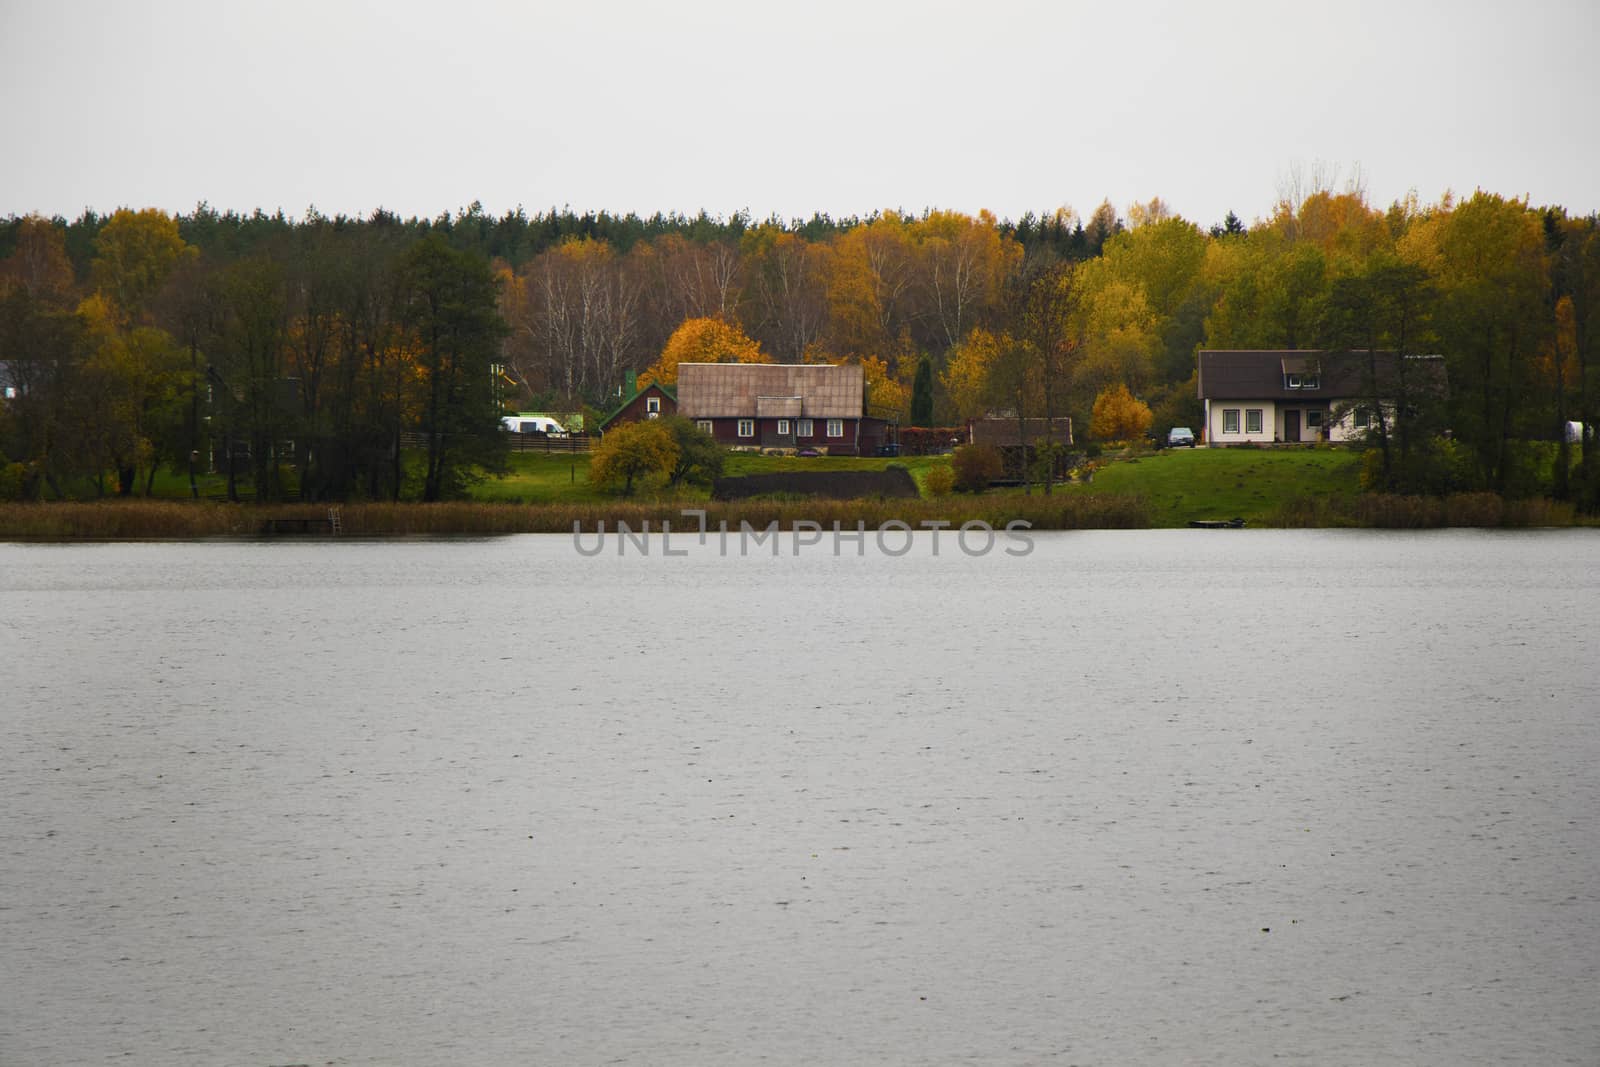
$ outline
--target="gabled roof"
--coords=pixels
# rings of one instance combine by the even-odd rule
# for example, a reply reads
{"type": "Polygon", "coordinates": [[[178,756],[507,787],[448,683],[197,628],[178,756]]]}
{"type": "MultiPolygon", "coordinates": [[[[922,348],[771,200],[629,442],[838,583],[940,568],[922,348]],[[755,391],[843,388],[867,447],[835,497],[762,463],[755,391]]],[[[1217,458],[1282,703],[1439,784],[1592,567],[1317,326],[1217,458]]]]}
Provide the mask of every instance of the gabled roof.
{"type": "MultiPolygon", "coordinates": [[[[1198,394],[1201,399],[1228,400],[1301,400],[1313,403],[1355,399],[1370,395],[1368,379],[1374,359],[1377,365],[1377,391],[1389,395],[1398,390],[1397,380],[1401,356],[1396,352],[1272,350],[1200,350],[1198,357],[1198,394]],[[1288,375],[1316,376],[1317,388],[1288,388],[1288,375]]],[[[1408,355],[1407,368],[1419,370],[1418,384],[1441,385],[1443,380],[1443,359],[1437,356],[1408,355]]]]}
{"type": "Polygon", "coordinates": [[[758,411],[783,409],[784,417],[828,418],[861,418],[864,405],[864,374],[860,364],[728,364],[680,363],[678,369],[679,413],[691,418],[758,417],[758,411]],[[798,398],[798,411],[792,401],[798,398]]]}
{"type": "Polygon", "coordinates": [[[1026,433],[1028,445],[1043,445],[1048,435],[1054,444],[1073,444],[1071,417],[1058,415],[1049,421],[1042,417],[1026,417],[1021,428],[1015,414],[991,413],[982,418],[972,420],[968,423],[970,443],[998,447],[1014,447],[1023,443],[1018,429],[1026,433]]]}
{"type": "Polygon", "coordinates": [[[677,403],[676,387],[656,382],[652,382],[644,386],[637,388],[600,421],[598,429],[602,430],[621,414],[632,403],[641,396],[653,391],[658,392],[677,403]]]}

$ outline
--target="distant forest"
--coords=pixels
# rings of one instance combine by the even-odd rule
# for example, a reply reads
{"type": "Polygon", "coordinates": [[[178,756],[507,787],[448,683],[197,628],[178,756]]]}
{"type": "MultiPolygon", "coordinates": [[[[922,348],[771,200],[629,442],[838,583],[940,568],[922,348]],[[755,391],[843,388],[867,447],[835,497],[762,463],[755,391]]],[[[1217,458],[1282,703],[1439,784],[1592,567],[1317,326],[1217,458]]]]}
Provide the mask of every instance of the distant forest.
{"type": "Polygon", "coordinates": [[[218,212],[204,204],[178,217],[153,210],[0,220],[0,370],[10,397],[0,409],[0,496],[47,497],[88,476],[108,492],[139,493],[159,464],[183,470],[197,454],[237,456],[253,493],[269,500],[291,483],[306,497],[448,497],[503,461],[497,415],[510,409],[600,413],[615,404],[626,375],[679,359],[863,362],[876,409],[910,423],[948,425],[991,409],[1069,416],[1089,431],[1097,399],[1125,394],[1149,412],[1150,426],[1197,425],[1196,351],[1206,348],[1387,349],[1445,356],[1448,392],[1408,403],[1385,433],[1373,487],[1429,493],[1471,488],[1600,502],[1600,459],[1589,436],[1569,444],[1562,428],[1571,420],[1595,426],[1600,393],[1594,337],[1600,294],[1598,219],[1487,193],[1373,207],[1359,190],[1318,189],[1282,200],[1271,217],[1246,225],[1233,215],[1207,228],[1176,216],[1158,199],[1119,211],[1104,202],[1086,218],[1064,209],[1009,220],[945,211],[799,219],[520,211],[493,217],[479,205],[431,219],[218,212]],[[428,442],[420,471],[402,464],[401,440],[428,442]],[[693,348],[701,337],[747,355],[693,348]],[[1391,456],[1390,429],[1406,449],[1391,456]]]}

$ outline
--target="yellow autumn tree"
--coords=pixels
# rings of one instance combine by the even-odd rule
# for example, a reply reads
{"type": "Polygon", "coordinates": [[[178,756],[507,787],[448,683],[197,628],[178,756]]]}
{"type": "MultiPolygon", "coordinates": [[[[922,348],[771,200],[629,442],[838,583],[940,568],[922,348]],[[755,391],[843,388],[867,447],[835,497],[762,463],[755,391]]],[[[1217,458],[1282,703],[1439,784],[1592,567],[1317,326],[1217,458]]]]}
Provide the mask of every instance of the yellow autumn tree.
{"type": "Polygon", "coordinates": [[[863,356],[859,361],[863,369],[869,406],[876,412],[882,414],[891,411],[903,418],[908,415],[910,392],[906,384],[891,376],[886,360],[871,356],[863,356]]]}
{"type": "Polygon", "coordinates": [[[841,233],[833,242],[827,281],[829,335],[833,347],[847,353],[881,352],[892,346],[914,315],[916,252],[904,219],[896,212],[890,211],[841,233]]]}
{"type": "Polygon", "coordinates": [[[638,384],[641,388],[652,383],[671,385],[676,384],[678,365],[683,362],[764,364],[774,362],[759,346],[736,326],[715,318],[692,318],[683,322],[672,334],[655,363],[639,376],[638,384]]]}
{"type": "Polygon", "coordinates": [[[635,480],[655,474],[669,475],[678,461],[680,450],[671,429],[658,420],[629,423],[605,434],[593,450],[589,467],[589,478],[592,483],[613,486],[621,484],[623,495],[632,495],[635,480]]]}
{"type": "Polygon", "coordinates": [[[963,419],[979,417],[991,406],[992,393],[991,369],[999,358],[1004,343],[1003,339],[983,329],[974,329],[953,350],[941,379],[959,417],[963,419]]]}
{"type": "Polygon", "coordinates": [[[136,212],[126,209],[115,211],[95,237],[95,255],[91,265],[91,282],[97,291],[105,294],[122,317],[133,317],[162,285],[181,260],[198,257],[198,250],[186,243],[180,235],[177,220],[154,208],[136,212]]]}
{"type": "Polygon", "coordinates": [[[1091,415],[1090,436],[1099,441],[1126,441],[1141,437],[1149,430],[1153,420],[1151,409],[1132,395],[1125,384],[1119,383],[1101,392],[1095,400],[1091,415]]]}

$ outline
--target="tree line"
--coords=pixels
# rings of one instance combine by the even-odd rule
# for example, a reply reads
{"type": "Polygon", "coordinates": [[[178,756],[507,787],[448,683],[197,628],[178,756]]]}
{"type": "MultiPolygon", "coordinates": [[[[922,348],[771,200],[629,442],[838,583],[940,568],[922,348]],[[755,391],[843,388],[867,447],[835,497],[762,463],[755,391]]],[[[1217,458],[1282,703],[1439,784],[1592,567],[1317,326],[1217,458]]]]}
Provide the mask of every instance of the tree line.
{"type": "Polygon", "coordinates": [[[117,475],[107,491],[133,492],[160,462],[184,469],[205,439],[246,465],[252,491],[270,496],[289,482],[310,496],[448,496],[498,462],[494,415],[508,407],[600,412],[614,405],[626,374],[685,359],[856,360],[867,366],[875,405],[913,423],[947,425],[994,409],[1094,426],[1094,412],[1146,408],[1152,426],[1199,425],[1194,356],[1198,348],[1389,349],[1444,355],[1449,390],[1402,404],[1377,434],[1371,484],[1400,491],[1478,488],[1600,501],[1600,461],[1588,436],[1569,444],[1561,428],[1570,420],[1594,427],[1600,395],[1592,326],[1600,297],[1598,220],[1484,192],[1424,205],[1415,196],[1378,209],[1357,189],[1315,188],[1247,227],[1235,215],[1205,229],[1152,200],[1119,213],[1105,202],[1085,219],[1066,209],[1009,220],[945,211],[799,220],[517,212],[491,217],[478,206],[433,219],[219,214],[203,204],[188,216],[126,211],[72,220],[15,217],[0,224],[1,357],[30,379],[4,415],[5,455],[32,496],[69,477],[117,475]],[[428,457],[416,473],[405,467],[401,440],[423,433],[428,457]]]}

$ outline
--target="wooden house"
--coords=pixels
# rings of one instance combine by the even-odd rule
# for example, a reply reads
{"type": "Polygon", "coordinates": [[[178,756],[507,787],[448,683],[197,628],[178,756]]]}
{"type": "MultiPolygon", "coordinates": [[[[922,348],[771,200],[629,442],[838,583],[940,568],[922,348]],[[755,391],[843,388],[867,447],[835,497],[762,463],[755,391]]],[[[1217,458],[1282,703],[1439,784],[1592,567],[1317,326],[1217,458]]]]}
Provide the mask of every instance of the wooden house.
{"type": "Polygon", "coordinates": [[[886,444],[890,423],[867,413],[864,372],[860,364],[728,364],[682,363],[678,369],[678,411],[726,447],[759,450],[815,450],[834,455],[873,455],[886,444]]]}

